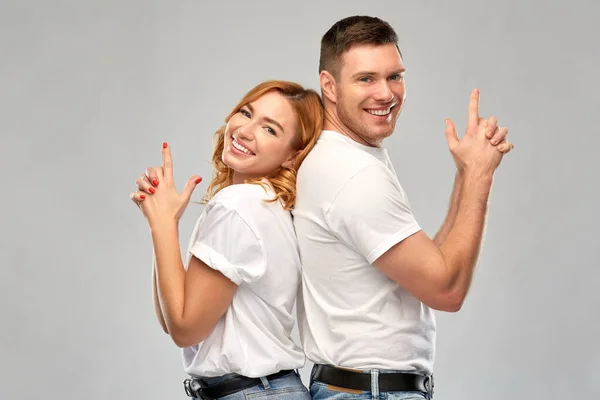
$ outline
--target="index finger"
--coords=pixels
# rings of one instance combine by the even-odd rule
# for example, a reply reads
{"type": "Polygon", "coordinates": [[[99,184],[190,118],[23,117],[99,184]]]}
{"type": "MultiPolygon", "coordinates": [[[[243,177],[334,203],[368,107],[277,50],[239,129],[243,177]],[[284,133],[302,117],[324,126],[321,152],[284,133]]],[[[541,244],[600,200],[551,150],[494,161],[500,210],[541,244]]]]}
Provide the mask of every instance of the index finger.
{"type": "Polygon", "coordinates": [[[469,106],[468,109],[468,130],[477,131],[479,120],[479,89],[474,89],[471,93],[469,106]]]}
{"type": "Polygon", "coordinates": [[[170,150],[170,149],[165,141],[163,144],[162,156],[163,162],[163,172],[165,176],[173,177],[172,176],[172,162],[170,150]]]}

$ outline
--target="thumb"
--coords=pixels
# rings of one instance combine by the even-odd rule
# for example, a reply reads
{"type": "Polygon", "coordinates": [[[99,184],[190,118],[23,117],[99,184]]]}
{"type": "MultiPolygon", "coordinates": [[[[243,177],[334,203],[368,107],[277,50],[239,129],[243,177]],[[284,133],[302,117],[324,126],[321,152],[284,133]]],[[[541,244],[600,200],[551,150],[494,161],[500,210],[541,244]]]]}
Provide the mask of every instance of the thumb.
{"type": "Polygon", "coordinates": [[[198,184],[202,181],[202,178],[198,176],[194,176],[188,180],[182,192],[182,196],[183,195],[185,199],[189,201],[193,192],[198,184]]]}
{"type": "Polygon", "coordinates": [[[455,146],[459,143],[458,135],[454,124],[451,119],[446,119],[446,127],[445,132],[449,147],[451,148],[455,146]]]}

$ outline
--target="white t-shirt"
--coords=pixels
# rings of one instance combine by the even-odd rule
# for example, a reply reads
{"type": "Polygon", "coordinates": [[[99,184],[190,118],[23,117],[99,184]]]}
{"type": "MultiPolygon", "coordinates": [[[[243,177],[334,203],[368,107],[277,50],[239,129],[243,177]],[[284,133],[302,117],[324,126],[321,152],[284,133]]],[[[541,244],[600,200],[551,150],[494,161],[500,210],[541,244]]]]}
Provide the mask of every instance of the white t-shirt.
{"type": "Polygon", "coordinates": [[[211,377],[232,373],[236,373],[249,377],[261,377],[281,370],[301,368],[305,362],[305,356],[300,347],[290,337],[294,322],[292,313],[300,281],[300,262],[291,214],[283,208],[280,202],[264,202],[273,197],[273,192],[255,184],[239,184],[226,187],[217,193],[206,206],[194,229],[189,246],[187,266],[192,255],[198,258],[210,267],[221,272],[239,286],[231,304],[208,338],[199,344],[183,349],[183,361],[185,370],[189,375],[211,377]]]}
{"type": "Polygon", "coordinates": [[[373,262],[394,245],[421,229],[413,215],[405,193],[401,186],[385,149],[364,146],[337,132],[324,130],[316,145],[300,167],[297,182],[297,200],[293,215],[302,263],[302,288],[298,302],[298,312],[300,335],[305,353],[312,362],[359,369],[373,368],[432,372],[435,347],[435,318],[432,310],[373,266],[373,262]]]}

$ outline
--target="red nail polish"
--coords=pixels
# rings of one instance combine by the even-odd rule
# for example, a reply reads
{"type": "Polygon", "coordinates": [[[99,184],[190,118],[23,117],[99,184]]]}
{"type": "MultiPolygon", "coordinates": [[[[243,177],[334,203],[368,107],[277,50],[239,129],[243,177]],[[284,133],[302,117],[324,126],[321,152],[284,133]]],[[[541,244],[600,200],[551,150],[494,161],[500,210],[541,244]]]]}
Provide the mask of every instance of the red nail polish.
{"type": "Polygon", "coordinates": [[[151,187],[148,189],[151,194],[154,194],[155,193],[155,189],[151,187]]]}
{"type": "Polygon", "coordinates": [[[154,186],[158,186],[159,182],[157,179],[154,179],[153,178],[152,183],[154,186]]]}
{"type": "Polygon", "coordinates": [[[144,195],[140,195],[140,197],[142,200],[146,198],[146,196],[144,195]]]}
{"type": "Polygon", "coordinates": [[[202,178],[197,178],[199,179],[196,179],[195,183],[198,184],[202,181],[202,178]]]}
{"type": "Polygon", "coordinates": [[[163,142],[163,149],[166,149],[167,147],[167,143],[165,142],[163,142]]]}

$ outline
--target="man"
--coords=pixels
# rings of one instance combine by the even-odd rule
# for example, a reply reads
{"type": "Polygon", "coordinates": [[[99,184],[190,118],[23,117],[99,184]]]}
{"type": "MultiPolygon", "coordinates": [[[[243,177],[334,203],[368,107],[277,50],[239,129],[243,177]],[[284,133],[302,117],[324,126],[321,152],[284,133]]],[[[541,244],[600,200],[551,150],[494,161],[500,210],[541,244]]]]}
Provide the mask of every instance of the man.
{"type": "Polygon", "coordinates": [[[326,116],[321,137],[300,168],[297,183],[297,203],[293,213],[303,266],[303,289],[298,303],[300,334],[307,357],[315,363],[311,377],[312,399],[379,397],[379,393],[388,393],[389,398],[406,398],[407,392],[420,392],[423,398],[431,398],[433,386],[432,374],[435,345],[435,322],[433,310],[454,312],[460,309],[469,288],[481,243],[493,175],[503,156],[513,146],[505,139],[508,129],[499,127],[496,118],[480,119],[478,113],[479,91],[471,93],[468,125],[464,137],[459,141],[453,122],[447,121],[446,135],[450,151],[458,168],[448,214],[440,230],[432,240],[420,229],[382,142],[393,132],[405,98],[404,67],[395,32],[387,23],[377,18],[356,16],[337,21],[324,36],[321,44],[320,81],[326,116]]]}

